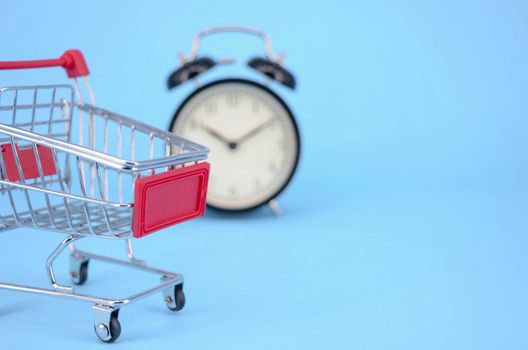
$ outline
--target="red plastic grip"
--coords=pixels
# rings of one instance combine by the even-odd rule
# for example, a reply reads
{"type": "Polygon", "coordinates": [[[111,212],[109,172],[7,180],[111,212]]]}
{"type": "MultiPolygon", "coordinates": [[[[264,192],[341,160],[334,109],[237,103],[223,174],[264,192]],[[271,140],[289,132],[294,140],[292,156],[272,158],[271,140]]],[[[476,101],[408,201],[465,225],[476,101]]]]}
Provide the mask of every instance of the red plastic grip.
{"type": "Polygon", "coordinates": [[[159,230],[196,217],[204,215],[205,211],[208,179],[210,167],[208,163],[201,163],[138,179],[135,183],[133,218],[133,237],[139,238],[159,230]]]}
{"type": "Polygon", "coordinates": [[[63,67],[66,71],[68,77],[72,78],[89,75],[89,70],[83,55],[79,50],[71,49],[64,52],[62,56],[56,59],[37,60],[19,61],[0,61],[0,70],[27,69],[53,67],[63,67]]]}

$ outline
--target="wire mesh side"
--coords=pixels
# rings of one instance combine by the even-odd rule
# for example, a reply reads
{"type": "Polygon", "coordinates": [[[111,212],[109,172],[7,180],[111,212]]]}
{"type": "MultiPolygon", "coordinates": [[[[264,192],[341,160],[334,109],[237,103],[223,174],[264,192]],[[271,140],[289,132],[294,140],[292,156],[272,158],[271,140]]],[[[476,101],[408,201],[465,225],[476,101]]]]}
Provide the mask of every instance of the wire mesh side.
{"type": "Polygon", "coordinates": [[[27,170],[21,157],[22,153],[15,146],[21,141],[13,137],[10,141],[15,161],[15,167],[11,166],[11,171],[8,170],[10,166],[6,163],[5,153],[0,158],[0,177],[5,189],[2,194],[2,202],[7,204],[2,206],[0,213],[4,227],[19,226],[28,226],[83,235],[94,235],[106,237],[122,237],[130,235],[132,204],[113,203],[105,200],[100,167],[96,164],[98,184],[97,189],[99,196],[89,196],[86,191],[87,182],[80,170],[84,163],[77,156],[71,163],[76,165],[77,173],[72,172],[69,179],[64,178],[64,169],[61,165],[70,163],[65,159],[69,157],[67,153],[51,149],[54,173],[48,176],[44,175],[42,160],[39,155],[37,145],[32,145],[34,160],[38,170],[39,181],[27,181],[25,174],[27,170]],[[12,169],[17,169],[15,174],[12,169]],[[14,174],[18,179],[13,179],[14,174]]]}
{"type": "MultiPolygon", "coordinates": [[[[70,137],[70,127],[72,108],[75,102],[73,88],[68,85],[44,85],[40,86],[30,86],[20,87],[0,88],[0,123],[7,124],[15,127],[51,137],[57,139],[69,141],[70,137]]],[[[0,143],[9,141],[3,138],[0,143]]]]}
{"type": "Polygon", "coordinates": [[[3,152],[0,158],[0,192],[2,203],[7,203],[0,210],[0,231],[15,226],[29,226],[82,235],[94,235],[103,237],[120,238],[131,235],[131,230],[134,184],[137,178],[171,170],[207,158],[207,149],[169,133],[151,127],[145,124],[96,107],[75,104],[72,87],[66,86],[40,86],[4,89],[0,91],[0,122],[55,139],[66,141],[68,146],[76,144],[85,148],[100,152],[101,157],[72,152],[67,148],[54,147],[36,137],[22,137],[20,133],[0,131],[0,146],[3,152]],[[148,165],[135,170],[102,162],[103,155],[110,155],[126,164],[131,162],[148,165]],[[62,123],[62,134],[55,129],[62,123]],[[47,103],[42,99],[47,96],[47,103]]]}
{"type": "MultiPolygon", "coordinates": [[[[53,170],[51,174],[45,174],[41,149],[41,145],[7,134],[0,133],[0,146],[2,153],[0,160],[0,192],[2,204],[0,211],[0,229],[5,229],[15,226],[29,226],[79,234],[118,237],[130,234],[131,205],[120,206],[108,203],[108,195],[110,191],[109,171],[103,167],[107,177],[105,189],[98,189],[99,197],[95,192],[95,180],[102,177],[92,172],[90,179],[86,179],[84,168],[89,167],[94,170],[97,166],[96,162],[89,162],[52,148],[46,148],[51,155],[47,160],[53,170]],[[92,189],[90,195],[86,191],[87,185],[92,189]]],[[[71,142],[73,129],[74,91],[70,86],[64,85],[49,86],[21,87],[9,88],[0,90],[0,122],[55,139],[71,142]]],[[[133,200],[128,198],[129,204],[133,200]]]]}

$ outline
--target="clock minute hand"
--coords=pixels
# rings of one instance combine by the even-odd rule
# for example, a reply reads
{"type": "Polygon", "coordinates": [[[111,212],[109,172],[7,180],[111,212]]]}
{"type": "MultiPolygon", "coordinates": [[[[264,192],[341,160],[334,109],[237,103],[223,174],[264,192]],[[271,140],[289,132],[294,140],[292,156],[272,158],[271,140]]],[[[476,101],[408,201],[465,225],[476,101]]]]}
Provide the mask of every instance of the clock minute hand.
{"type": "Polygon", "coordinates": [[[236,143],[239,144],[248,139],[252,137],[272,124],[275,120],[275,118],[272,118],[252,129],[237,140],[236,143]]]}

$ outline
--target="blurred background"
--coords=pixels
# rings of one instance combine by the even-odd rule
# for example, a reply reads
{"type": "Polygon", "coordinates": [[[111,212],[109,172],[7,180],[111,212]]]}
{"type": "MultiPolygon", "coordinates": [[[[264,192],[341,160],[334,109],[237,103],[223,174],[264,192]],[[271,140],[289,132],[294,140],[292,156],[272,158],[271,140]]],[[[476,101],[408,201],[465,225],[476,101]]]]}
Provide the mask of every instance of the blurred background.
{"type": "MultiPolygon", "coordinates": [[[[527,185],[528,127],[525,121],[528,108],[528,4],[523,1],[321,1],[270,1],[120,2],[12,1],[0,5],[0,24],[3,29],[0,60],[31,59],[58,57],[65,49],[78,48],[85,54],[91,73],[90,79],[100,106],[166,129],[178,105],[193,89],[192,83],[167,92],[166,77],[179,65],[178,52],[189,52],[193,33],[205,27],[228,24],[260,28],[270,35],[276,52],[285,52],[285,64],[297,77],[298,89],[293,92],[274,84],[275,91],[288,102],[299,123],[303,144],[300,166],[292,183],[279,199],[285,214],[276,219],[266,207],[243,215],[224,215],[210,211],[205,218],[182,224],[136,242],[136,254],[153,265],[185,274],[186,308],[178,314],[170,314],[156,295],[122,310],[120,316],[123,332],[114,349],[174,348],[205,349],[357,348],[362,349],[527,349],[528,341],[527,185]]],[[[0,291],[0,344],[7,349],[60,346],[79,349],[103,347],[92,333],[92,316],[89,304],[0,291]]],[[[0,246],[0,280],[30,284],[46,282],[44,259],[63,236],[36,230],[21,229],[2,234],[0,246]]],[[[201,52],[215,57],[236,56],[239,66],[214,68],[204,81],[233,76],[258,78],[242,64],[262,51],[260,42],[242,35],[229,35],[204,40],[201,52]]],[[[110,295],[144,287],[148,277],[115,267],[92,264],[85,292],[107,290],[110,295]]],[[[62,69],[41,71],[0,72],[0,86],[67,82],[62,69]]],[[[122,243],[88,239],[80,245],[98,252],[125,255],[122,243]]],[[[67,279],[67,258],[59,262],[60,279],[67,279]]]]}

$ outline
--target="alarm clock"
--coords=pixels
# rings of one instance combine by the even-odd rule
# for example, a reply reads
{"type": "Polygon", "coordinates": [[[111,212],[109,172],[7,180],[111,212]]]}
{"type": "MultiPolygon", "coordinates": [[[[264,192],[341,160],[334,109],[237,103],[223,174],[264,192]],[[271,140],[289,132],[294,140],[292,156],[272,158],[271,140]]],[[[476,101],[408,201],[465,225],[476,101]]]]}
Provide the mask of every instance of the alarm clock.
{"type": "Polygon", "coordinates": [[[209,161],[211,165],[207,202],[209,207],[226,211],[245,211],[268,204],[276,214],[280,213],[277,197],[287,186],[295,173],[299,159],[301,146],[298,127],[292,112],[283,99],[271,87],[273,81],[294,90],[296,84],[295,78],[283,65],[283,55],[274,57],[270,38],[266,33],[256,29],[241,27],[215,27],[198,32],[193,39],[191,52],[188,57],[182,54],[180,67],[170,75],[167,82],[168,88],[172,89],[189,80],[195,81],[197,87],[176,110],[169,127],[170,131],[201,144],[207,145],[210,149],[209,161]],[[264,78],[263,82],[237,77],[232,77],[211,81],[202,86],[197,79],[212,68],[222,64],[235,63],[232,59],[217,60],[198,55],[201,39],[205,36],[227,32],[235,32],[249,34],[261,38],[264,44],[265,56],[252,58],[247,64],[249,68],[261,73],[264,78]]]}

